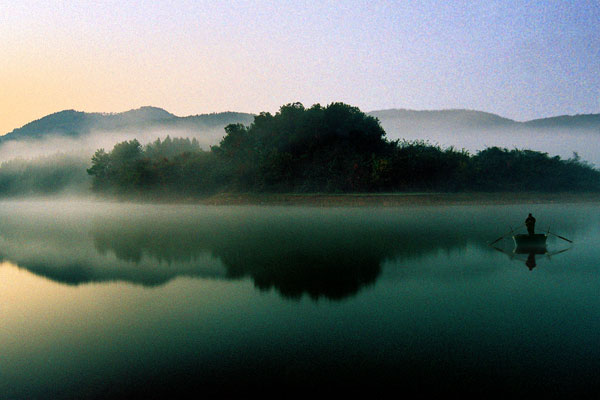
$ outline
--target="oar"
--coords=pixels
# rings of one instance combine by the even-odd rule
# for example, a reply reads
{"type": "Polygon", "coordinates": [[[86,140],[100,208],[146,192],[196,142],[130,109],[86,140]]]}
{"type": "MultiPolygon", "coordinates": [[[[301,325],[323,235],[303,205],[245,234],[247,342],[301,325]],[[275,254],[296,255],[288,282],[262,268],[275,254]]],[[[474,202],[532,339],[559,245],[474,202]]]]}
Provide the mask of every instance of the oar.
{"type": "Polygon", "coordinates": [[[564,249],[554,252],[550,253],[546,253],[548,254],[548,257],[565,252],[571,249],[571,247],[564,249]]]}
{"type": "Polygon", "coordinates": [[[557,237],[570,243],[573,243],[573,241],[568,239],[564,237],[553,233],[548,231],[548,233],[553,235],[557,237]]]}
{"type": "Polygon", "coordinates": [[[501,249],[497,247],[493,246],[490,246],[495,250],[505,254],[509,254],[508,253],[501,249]]]}
{"type": "Polygon", "coordinates": [[[490,246],[497,251],[502,253],[508,256],[511,261],[515,258],[514,254],[512,252],[510,253],[504,250],[494,246],[490,246]]]}
{"type": "MultiPolygon", "coordinates": [[[[513,234],[514,231],[511,226],[510,228],[511,228],[510,232],[502,236],[490,243],[488,244],[491,245],[492,245],[504,238],[512,234],[513,234]]],[[[518,229],[524,225],[523,223],[522,225],[518,226],[517,229],[518,229]]]]}
{"type": "Polygon", "coordinates": [[[491,246],[502,239],[511,234],[512,234],[512,230],[511,228],[511,232],[507,233],[508,234],[503,235],[492,242],[488,244],[491,246]]]}
{"type": "Polygon", "coordinates": [[[491,247],[494,244],[507,236],[509,235],[504,235],[502,236],[490,243],[489,244],[491,247]]]}

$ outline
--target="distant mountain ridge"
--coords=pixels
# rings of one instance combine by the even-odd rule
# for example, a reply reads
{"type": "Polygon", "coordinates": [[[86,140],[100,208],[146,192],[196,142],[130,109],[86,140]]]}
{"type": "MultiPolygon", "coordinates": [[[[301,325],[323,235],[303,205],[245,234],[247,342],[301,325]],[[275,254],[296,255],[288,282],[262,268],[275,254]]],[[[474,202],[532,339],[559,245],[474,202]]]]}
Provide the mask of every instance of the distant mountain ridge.
{"type": "Polygon", "coordinates": [[[459,109],[429,110],[393,109],[371,111],[369,114],[381,119],[394,118],[400,118],[408,120],[419,121],[427,120],[434,121],[456,122],[467,123],[474,123],[484,125],[511,125],[518,122],[495,114],[477,110],[459,109]]]}
{"type": "Polygon", "coordinates": [[[250,124],[254,118],[253,114],[233,112],[226,112],[179,117],[161,108],[147,106],[120,113],[90,113],[72,110],[65,110],[51,114],[29,123],[8,133],[0,138],[1,141],[31,139],[37,139],[50,135],[59,135],[76,137],[96,131],[105,131],[171,128],[197,131],[221,128],[231,123],[239,123],[250,124]]]}
{"type": "MultiPolygon", "coordinates": [[[[575,156],[600,167],[600,114],[564,115],[521,122],[483,111],[463,109],[429,110],[388,109],[372,111],[367,114],[378,118],[389,140],[422,141],[438,145],[443,148],[453,147],[473,153],[492,146],[507,148],[530,149],[549,153],[567,159],[575,156]]],[[[224,127],[236,123],[251,125],[255,115],[250,113],[226,112],[179,117],[161,108],[148,106],[119,113],[93,113],[71,110],[60,111],[31,122],[0,137],[0,162],[18,158],[28,159],[46,155],[60,153],[90,156],[99,148],[110,149],[117,143],[135,138],[144,144],[169,136],[195,138],[205,151],[219,143],[225,134],[224,127]]]]}
{"type": "Polygon", "coordinates": [[[523,128],[537,128],[546,129],[550,128],[565,129],[596,129],[600,131],[600,114],[588,114],[566,115],[530,120],[531,121],[520,122],[491,113],[481,111],[464,109],[428,110],[389,109],[373,111],[368,114],[378,117],[384,127],[392,121],[399,123],[407,128],[425,129],[430,128],[452,128],[481,129],[506,128],[518,129],[523,128]]]}
{"type": "Polygon", "coordinates": [[[377,117],[386,132],[386,137],[391,140],[424,141],[446,147],[452,147],[466,150],[473,153],[492,146],[507,148],[530,149],[545,152],[565,158],[579,157],[596,165],[600,165],[600,114],[564,115],[521,122],[490,113],[480,111],[459,109],[431,111],[420,111],[401,109],[372,111],[370,115],[377,117]]]}
{"type": "MultiPolygon", "coordinates": [[[[50,136],[59,136],[76,138],[95,132],[109,132],[122,131],[132,135],[138,135],[148,131],[161,132],[168,134],[204,138],[204,145],[216,144],[224,133],[223,127],[233,123],[251,124],[255,114],[235,112],[226,112],[179,117],[161,108],[146,106],[120,113],[90,113],[72,110],[66,110],[51,114],[31,122],[0,137],[0,142],[15,141],[44,138],[50,136]]],[[[372,111],[367,113],[378,118],[389,139],[407,138],[411,140],[418,139],[442,141],[441,137],[458,138],[462,135],[475,134],[483,136],[493,132],[529,132],[533,134],[539,132],[550,133],[556,130],[600,133],[600,114],[565,115],[520,122],[491,113],[481,111],[464,109],[430,110],[388,109],[372,111]]]]}
{"type": "Polygon", "coordinates": [[[531,120],[523,123],[528,126],[539,128],[564,128],[575,127],[583,129],[596,129],[600,128],[600,114],[579,114],[577,115],[565,115],[547,118],[531,120]]]}

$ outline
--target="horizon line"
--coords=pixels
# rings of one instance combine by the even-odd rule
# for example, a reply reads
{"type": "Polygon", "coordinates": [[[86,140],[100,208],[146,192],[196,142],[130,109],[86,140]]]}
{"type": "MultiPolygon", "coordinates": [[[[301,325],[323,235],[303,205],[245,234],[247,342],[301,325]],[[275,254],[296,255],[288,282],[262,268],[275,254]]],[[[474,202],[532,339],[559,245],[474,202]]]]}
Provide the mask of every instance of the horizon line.
{"type": "MultiPolygon", "coordinates": [[[[30,121],[19,127],[14,128],[10,131],[4,133],[0,133],[0,136],[4,136],[35,122],[43,119],[49,116],[69,111],[88,114],[98,114],[107,116],[123,114],[130,112],[149,108],[163,111],[177,118],[186,118],[200,116],[232,113],[247,114],[255,116],[262,112],[256,113],[244,111],[234,111],[230,110],[222,111],[215,111],[197,114],[179,115],[173,113],[161,107],[149,105],[144,105],[137,108],[133,108],[123,111],[111,111],[107,112],[101,111],[83,111],[72,108],[59,110],[45,115],[39,118],[30,121]]],[[[367,111],[362,111],[366,114],[370,114],[380,112],[397,111],[422,112],[466,111],[483,113],[496,116],[504,119],[519,123],[524,123],[546,119],[564,117],[570,117],[596,115],[600,115],[600,113],[589,113],[561,114],[541,117],[525,120],[517,120],[503,116],[503,115],[483,110],[468,108],[453,108],[431,109],[415,109],[399,107],[397,108],[386,108],[367,111]]],[[[289,105],[294,103],[285,103],[289,105]]]]}

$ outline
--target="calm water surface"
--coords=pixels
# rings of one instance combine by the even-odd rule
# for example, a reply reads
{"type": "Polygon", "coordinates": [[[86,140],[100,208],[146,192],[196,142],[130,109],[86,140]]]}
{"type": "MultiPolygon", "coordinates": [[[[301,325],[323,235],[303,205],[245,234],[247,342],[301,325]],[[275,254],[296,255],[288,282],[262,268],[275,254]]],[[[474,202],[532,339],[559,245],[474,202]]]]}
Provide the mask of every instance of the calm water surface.
{"type": "Polygon", "coordinates": [[[600,383],[600,248],[600,212],[597,204],[546,204],[522,206],[444,206],[389,208],[343,208],[160,206],[78,202],[0,202],[0,398],[81,398],[131,396],[147,397],[218,390],[285,390],[279,394],[313,390],[374,389],[391,386],[403,391],[457,390],[462,392],[563,394],[575,391],[595,392],[600,383]],[[530,211],[537,217],[539,230],[550,230],[575,241],[573,245],[554,237],[548,241],[549,254],[535,256],[535,267],[527,254],[515,254],[508,238],[492,248],[486,244],[522,222],[530,211]]]}

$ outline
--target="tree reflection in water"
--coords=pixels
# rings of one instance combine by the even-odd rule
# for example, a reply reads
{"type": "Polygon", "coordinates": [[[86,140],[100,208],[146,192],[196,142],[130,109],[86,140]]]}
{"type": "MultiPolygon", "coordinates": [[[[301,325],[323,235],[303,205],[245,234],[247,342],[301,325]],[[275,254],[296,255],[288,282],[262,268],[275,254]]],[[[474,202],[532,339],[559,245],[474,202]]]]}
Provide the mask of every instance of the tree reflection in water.
{"type": "MultiPolygon", "coordinates": [[[[442,251],[447,252],[466,248],[469,242],[486,249],[485,243],[498,234],[489,227],[500,226],[511,215],[520,215],[515,210],[487,207],[324,208],[280,207],[211,207],[116,205],[109,209],[100,207],[70,208],[63,213],[23,209],[0,215],[3,242],[0,256],[39,275],[68,284],[80,284],[90,282],[121,281],[148,286],[161,285],[178,276],[224,279],[251,279],[259,290],[274,289],[286,298],[297,299],[305,295],[311,298],[344,299],[357,293],[363,288],[374,283],[380,275],[383,261],[394,260],[400,263],[442,251]]],[[[572,216],[560,220],[581,225],[586,225],[579,219],[572,216]]]]}

